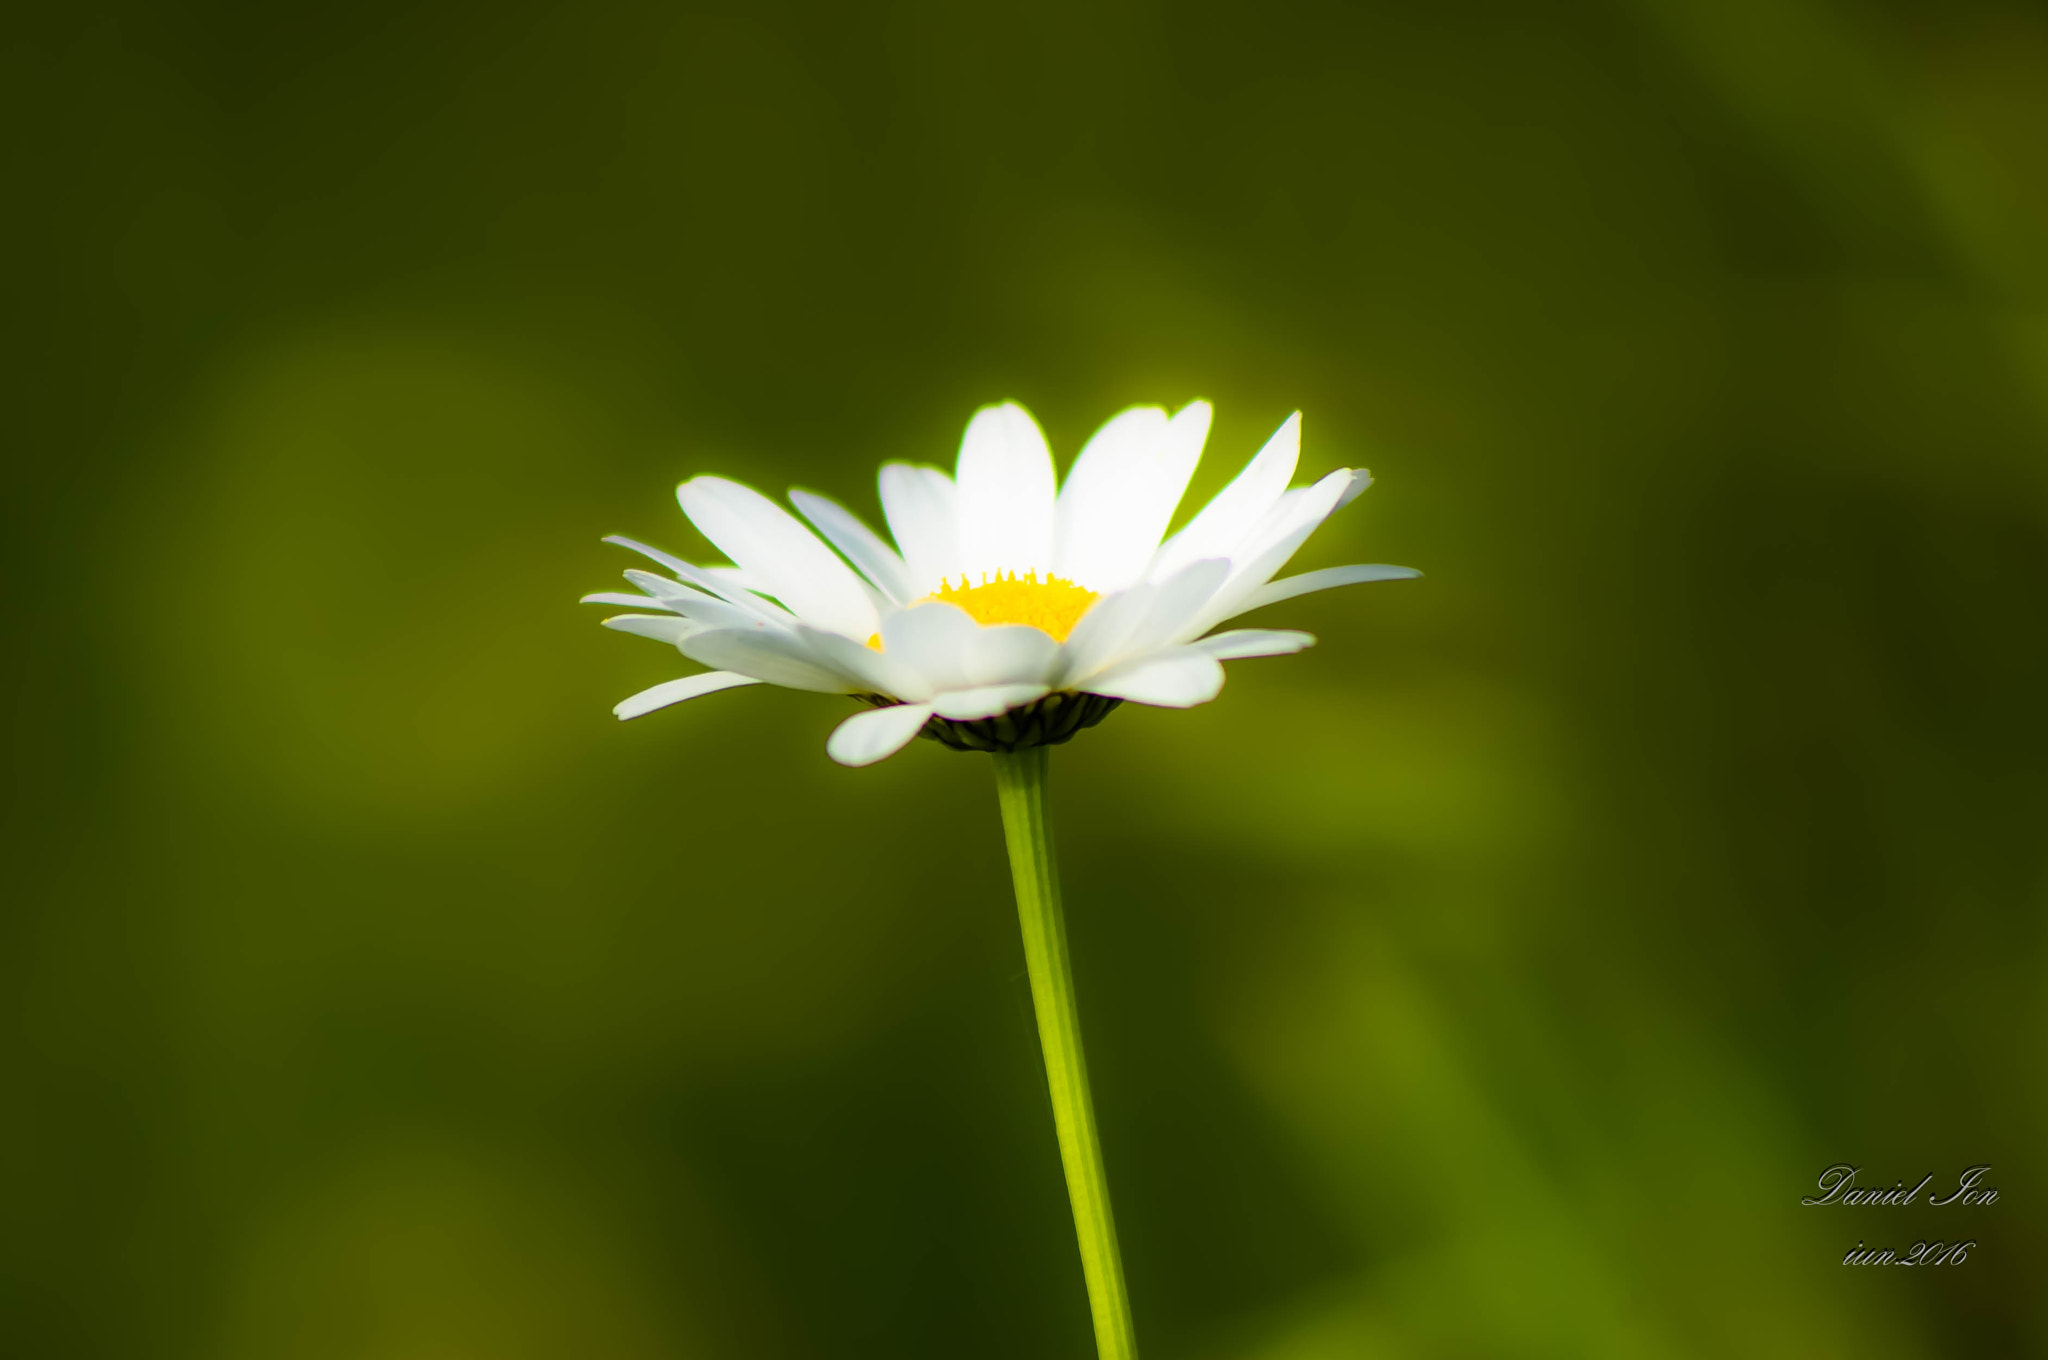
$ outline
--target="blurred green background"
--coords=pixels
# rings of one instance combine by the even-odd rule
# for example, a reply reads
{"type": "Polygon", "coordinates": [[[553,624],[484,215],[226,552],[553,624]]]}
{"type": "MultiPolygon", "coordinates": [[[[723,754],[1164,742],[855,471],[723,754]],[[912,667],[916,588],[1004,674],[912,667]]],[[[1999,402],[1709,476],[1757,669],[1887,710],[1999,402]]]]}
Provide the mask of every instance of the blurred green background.
{"type": "Polygon", "coordinates": [[[1054,794],[1081,995],[1141,1342],[1158,1359],[2048,1355],[2048,722],[2048,16],[1998,1],[791,6],[367,3],[42,6],[0,38],[7,208],[6,887],[0,939],[0,1353],[28,1358],[1085,1357],[1091,1344],[985,761],[925,744],[863,772],[824,758],[841,700],[744,690],[620,726],[609,705],[686,667],[574,603],[631,564],[609,531],[701,555],[671,489],[697,471],[828,491],[875,519],[873,468],[890,457],[949,462],[974,406],[1014,396],[1038,413],[1062,458],[1124,405],[1212,398],[1218,418],[1190,503],[1218,488],[1291,409],[1306,410],[1304,475],[1362,462],[1379,480],[1299,561],[1412,563],[1427,580],[1300,599],[1256,620],[1322,636],[1302,658],[1237,663],[1219,702],[1185,714],[1127,708],[1056,756],[1054,794]],[[1989,1162],[2002,1202],[1977,1210],[1800,1208],[1833,1161],[1885,1185],[1989,1162]],[[1967,1234],[1982,1244],[1958,1269],[1844,1269],[1843,1251],[1967,1234]]]}

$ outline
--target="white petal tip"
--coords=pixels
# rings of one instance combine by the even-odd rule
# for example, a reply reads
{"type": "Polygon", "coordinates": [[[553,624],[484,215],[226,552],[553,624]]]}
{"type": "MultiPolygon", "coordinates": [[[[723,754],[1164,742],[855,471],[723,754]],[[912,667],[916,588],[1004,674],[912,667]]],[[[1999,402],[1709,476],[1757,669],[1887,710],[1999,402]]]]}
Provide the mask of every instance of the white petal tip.
{"type": "Polygon", "coordinates": [[[730,672],[712,671],[668,681],[634,695],[614,706],[613,715],[623,721],[678,703],[727,689],[761,683],[751,677],[730,672]]]}
{"type": "Polygon", "coordinates": [[[1036,701],[1048,692],[1048,687],[1042,684],[1005,684],[955,691],[937,696],[932,702],[932,709],[940,717],[954,721],[967,722],[996,717],[1011,710],[1036,701]]]}
{"type": "Polygon", "coordinates": [[[1303,651],[1317,643],[1314,635],[1296,630],[1244,629],[1215,634],[1191,645],[1220,661],[1288,655],[1303,651]]]}
{"type": "Polygon", "coordinates": [[[904,704],[865,711],[845,720],[835,729],[827,743],[827,753],[836,763],[855,768],[874,764],[901,750],[921,731],[932,710],[928,705],[904,704]]]}
{"type": "Polygon", "coordinates": [[[1088,692],[1158,707],[1185,708],[1212,701],[1224,686],[1225,672],[1218,660],[1195,646],[1175,649],[1120,666],[1084,685],[1088,692]]]}

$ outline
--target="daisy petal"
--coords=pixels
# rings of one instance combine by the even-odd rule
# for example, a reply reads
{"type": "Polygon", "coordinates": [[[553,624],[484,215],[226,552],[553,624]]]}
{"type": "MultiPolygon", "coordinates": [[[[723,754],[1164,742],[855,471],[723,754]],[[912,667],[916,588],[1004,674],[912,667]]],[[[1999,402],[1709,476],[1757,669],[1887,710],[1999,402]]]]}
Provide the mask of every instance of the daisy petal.
{"type": "Polygon", "coordinates": [[[833,693],[853,693],[865,688],[862,680],[841,670],[828,658],[818,655],[794,636],[772,629],[746,630],[720,628],[693,633],[678,644],[684,654],[704,665],[730,670],[788,688],[833,693]]]}
{"type": "Polygon", "coordinates": [[[887,655],[915,671],[934,692],[973,687],[982,682],[969,673],[967,662],[979,627],[965,611],[948,602],[929,602],[887,616],[880,627],[887,655]]]}
{"type": "Polygon", "coordinates": [[[1112,665],[1127,654],[1129,641],[1144,621],[1160,587],[1153,585],[1138,585],[1100,599],[1083,614],[1061,649],[1060,685],[1069,686],[1112,665]]]}
{"type": "Polygon", "coordinates": [[[1373,480],[1368,470],[1362,468],[1353,470],[1353,480],[1350,486],[1338,500],[1336,508],[1341,509],[1353,501],[1366,489],[1371,485],[1373,480]]]}
{"type": "Polygon", "coordinates": [[[1163,545],[1148,574],[1156,580],[1204,557],[1230,555],[1277,501],[1291,481],[1299,459],[1300,412],[1290,416],[1248,465],[1178,533],[1163,545]]]}
{"type": "Polygon", "coordinates": [[[1230,563],[1217,558],[1188,565],[1171,579],[1157,584],[1136,586],[1098,602],[1080,620],[1063,648],[1060,684],[1081,687],[1091,677],[1116,666],[1135,655],[1147,654],[1180,637],[1206,630],[1196,625],[1206,614],[1211,598],[1228,577],[1230,563]]]}
{"type": "MultiPolygon", "coordinates": [[[[672,608],[670,601],[683,601],[719,603],[749,613],[759,613],[746,601],[752,598],[744,592],[732,592],[738,598],[729,600],[724,596],[711,594],[655,573],[629,567],[623,574],[629,582],[637,585],[651,597],[658,599],[667,608],[672,608]]],[[[592,596],[588,599],[598,599],[604,597],[592,596]]]]}
{"type": "Polygon", "coordinates": [[[1054,573],[1105,594],[1138,582],[1154,555],[1197,463],[1209,429],[1211,409],[1206,402],[1194,402],[1170,419],[1157,407],[1135,408],[1108,422],[1081,453],[1060,494],[1056,511],[1054,573]]]}
{"type": "Polygon", "coordinates": [[[966,640],[963,659],[964,673],[975,686],[1049,683],[1058,663],[1060,648],[1055,640],[1037,628],[1020,625],[978,627],[966,640]]]}
{"type": "Polygon", "coordinates": [[[698,476],[678,487],[678,498],[685,513],[705,537],[732,559],[751,581],[805,621],[858,639],[874,633],[878,613],[851,569],[795,517],[755,490],[717,476],[698,476]]]}
{"type": "Polygon", "coordinates": [[[1085,691],[1155,706],[1186,708],[1214,699],[1224,681],[1223,668],[1215,657],[1191,646],[1165,650],[1115,667],[1085,684],[1085,691]]]}
{"type": "MultiPolygon", "coordinates": [[[[1275,546],[1291,539],[1295,548],[1331,514],[1354,498],[1362,482],[1369,483],[1369,475],[1362,470],[1337,469],[1308,487],[1290,489],[1278,498],[1259,524],[1231,552],[1240,578],[1275,546]]],[[[1269,579],[1279,567],[1266,568],[1264,577],[1269,579]]]]}
{"type": "Polygon", "coordinates": [[[792,490],[789,497],[806,519],[895,605],[904,605],[917,596],[910,590],[907,569],[901,556],[851,512],[828,498],[799,490],[792,490]]]}
{"type": "Polygon", "coordinates": [[[931,706],[922,704],[904,704],[870,710],[857,714],[841,723],[828,740],[827,751],[831,758],[842,765],[857,767],[872,764],[896,753],[916,737],[932,714],[931,706]]]}
{"type": "Polygon", "coordinates": [[[945,580],[962,576],[957,510],[957,488],[946,474],[934,468],[895,463],[883,466],[879,476],[879,491],[887,523],[905,561],[910,599],[936,591],[945,580]]]}
{"type": "Polygon", "coordinates": [[[971,721],[993,717],[1041,698],[1049,691],[1044,684],[1000,684],[950,692],[939,696],[933,701],[932,709],[940,717],[957,721],[971,721]]]}
{"type": "Polygon", "coordinates": [[[1152,537],[1163,537],[1201,457],[1213,421],[1213,408],[1207,401],[1190,402],[1173,415],[1159,451],[1158,466],[1151,489],[1154,499],[1146,508],[1150,524],[1156,524],[1152,537]]]}
{"type": "Polygon", "coordinates": [[[861,691],[903,701],[921,702],[931,697],[933,689],[916,670],[898,659],[838,635],[798,625],[796,635],[820,659],[838,671],[862,681],[861,691]]]}
{"type": "Polygon", "coordinates": [[[628,614],[610,617],[602,620],[602,626],[616,630],[675,644],[691,632],[702,627],[686,619],[670,615],[628,614]]]}
{"type": "MultiPolygon", "coordinates": [[[[665,565],[698,593],[707,594],[776,621],[791,621],[794,617],[778,605],[759,597],[732,579],[730,571],[700,568],[674,556],[622,536],[611,536],[603,541],[627,547],[665,565]]],[[[666,580],[650,573],[627,570],[626,576],[647,590],[642,578],[666,580]]],[[[665,582],[674,587],[677,582],[665,582]]]]}
{"type": "MultiPolygon", "coordinates": [[[[1061,488],[1056,501],[1053,573],[1105,594],[1129,585],[1136,574],[1124,562],[1135,539],[1125,533],[1127,513],[1156,461],[1155,452],[1168,426],[1167,414],[1159,407],[1135,407],[1112,418],[1087,442],[1061,488]]],[[[1156,539],[1144,549],[1148,556],[1157,546],[1156,539]]]]}
{"type": "Polygon", "coordinates": [[[795,620],[778,609],[772,615],[764,611],[771,607],[764,603],[758,610],[711,597],[653,573],[630,569],[625,574],[629,580],[643,589],[660,605],[708,627],[743,629],[747,628],[762,629],[780,625],[780,619],[795,620]]]}
{"type": "Polygon", "coordinates": [[[717,584],[754,595],[767,595],[773,593],[758,579],[736,567],[726,566],[709,566],[701,569],[703,575],[717,584]]]}
{"type": "Polygon", "coordinates": [[[1219,660],[1227,660],[1293,654],[1314,645],[1316,640],[1312,634],[1294,630],[1239,629],[1213,635],[1189,644],[1219,660]]]}
{"type": "Polygon", "coordinates": [[[1419,577],[1421,573],[1411,568],[1378,564],[1361,564],[1328,568],[1270,581],[1247,597],[1244,612],[1302,595],[1347,585],[1419,577]]]}
{"type": "Polygon", "coordinates": [[[1051,570],[1055,501],[1055,473],[1050,451],[1037,424],[1020,405],[1009,403],[980,410],[970,423],[963,440],[956,471],[961,567],[973,585],[1004,572],[1045,574],[1051,570]]]}
{"type": "Polygon", "coordinates": [[[711,671],[662,683],[634,695],[616,705],[612,711],[619,720],[628,720],[664,707],[725,689],[760,683],[756,678],[723,671],[711,671]]]}
{"type": "Polygon", "coordinates": [[[1201,616],[1198,633],[1247,610],[1244,602],[1264,587],[1333,511],[1354,480],[1351,470],[1339,469],[1298,494],[1290,492],[1262,524],[1245,550],[1248,559],[1236,559],[1236,569],[1201,616]]]}
{"type": "Polygon", "coordinates": [[[608,535],[602,541],[606,543],[625,547],[681,574],[693,573],[702,570],[685,561],[664,551],[621,535],[608,535]]]}
{"type": "Polygon", "coordinates": [[[623,592],[598,592],[582,596],[579,603],[595,603],[639,609],[652,608],[670,608],[663,601],[649,596],[628,594],[623,592]]]}
{"type": "Polygon", "coordinates": [[[1157,585],[1153,601],[1127,645],[1130,652],[1148,652],[1198,632],[1192,625],[1231,574],[1231,563],[1223,559],[1206,559],[1194,563],[1157,585]]]}

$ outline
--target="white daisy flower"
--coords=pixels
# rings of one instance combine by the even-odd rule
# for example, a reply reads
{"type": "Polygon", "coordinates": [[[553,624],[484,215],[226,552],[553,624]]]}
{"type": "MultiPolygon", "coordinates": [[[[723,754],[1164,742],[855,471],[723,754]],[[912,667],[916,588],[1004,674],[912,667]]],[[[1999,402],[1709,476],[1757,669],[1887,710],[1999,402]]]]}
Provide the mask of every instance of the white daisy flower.
{"type": "Polygon", "coordinates": [[[1124,701],[1183,708],[1213,700],[1224,682],[1223,661],[1296,652],[1315,642],[1307,632],[1261,629],[1212,630],[1242,613],[1315,590],[1419,575],[1408,567],[1348,565],[1274,579],[1313,531],[1371,483],[1365,470],[1338,469],[1308,487],[1289,488],[1298,460],[1300,414],[1290,417],[1237,477],[1176,534],[1166,532],[1206,441],[1212,408],[1198,401],[1170,416],[1160,407],[1137,407],[1112,418],[1084,447],[1062,487],[1039,425],[1014,402],[982,409],[969,423],[952,478],[935,468],[892,462],[879,471],[880,498],[894,546],[833,500],[800,490],[789,497],[812,528],[757,491],[718,476],[696,476],[677,490],[684,514],[733,565],[699,566],[627,538],[609,537],[669,570],[625,573],[644,594],[596,593],[585,601],[655,610],[605,618],[605,626],[666,641],[709,670],[654,686],[615,706],[621,720],[729,688],[759,683],[856,696],[872,706],[841,723],[826,745],[831,758],[854,767],[884,759],[921,734],[961,750],[1004,751],[1065,741],[1124,701]]]}

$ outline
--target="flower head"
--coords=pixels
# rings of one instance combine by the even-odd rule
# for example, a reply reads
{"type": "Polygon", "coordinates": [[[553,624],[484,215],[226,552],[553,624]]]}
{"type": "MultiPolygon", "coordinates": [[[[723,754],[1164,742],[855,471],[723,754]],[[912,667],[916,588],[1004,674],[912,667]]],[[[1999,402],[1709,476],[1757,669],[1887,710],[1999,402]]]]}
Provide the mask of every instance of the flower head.
{"type": "Polygon", "coordinates": [[[1136,407],[1110,420],[1084,447],[1062,487],[1040,427],[1014,402],[980,410],[969,424],[954,473],[894,462],[880,469],[880,497],[894,546],[833,500],[798,490],[790,499],[812,528],[748,486],[702,475],[678,488],[684,514],[733,565],[701,567],[629,539],[611,537],[670,571],[625,573],[644,594],[598,593],[586,601],[662,611],[612,616],[605,626],[666,641],[711,670],[646,689],[614,708],[622,720],[729,687],[760,683],[857,696],[872,706],[840,724],[827,748],[840,763],[863,766],[891,755],[921,733],[960,749],[999,750],[1065,741],[1123,701],[1184,708],[1214,699],[1224,680],[1221,661],[1296,652],[1315,642],[1307,632],[1258,629],[1210,631],[1239,614],[1313,590],[1418,575],[1408,568],[1357,564],[1273,579],[1312,532],[1371,483],[1364,470],[1341,469],[1306,487],[1290,488],[1298,457],[1300,415],[1291,416],[1234,480],[1174,535],[1165,533],[1206,441],[1211,408],[1197,401],[1170,417],[1159,407],[1136,407]]]}

